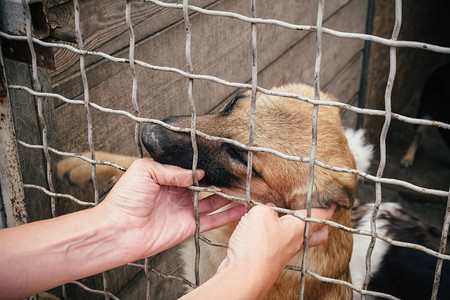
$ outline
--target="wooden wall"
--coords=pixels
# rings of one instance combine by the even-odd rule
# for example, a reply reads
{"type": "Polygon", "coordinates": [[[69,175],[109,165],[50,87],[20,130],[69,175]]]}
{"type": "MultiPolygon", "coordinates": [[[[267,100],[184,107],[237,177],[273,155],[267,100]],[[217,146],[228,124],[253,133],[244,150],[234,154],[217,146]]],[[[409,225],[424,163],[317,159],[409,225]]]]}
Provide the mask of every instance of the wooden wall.
{"type": "MultiPolygon", "coordinates": [[[[195,73],[213,75],[230,81],[248,82],[251,78],[250,24],[237,20],[194,13],[191,17],[192,27],[192,60],[195,73]]],[[[315,58],[315,33],[290,30],[271,25],[258,25],[258,51],[259,85],[268,88],[277,85],[293,82],[313,82],[313,69],[315,58]]],[[[186,71],[185,53],[185,30],[181,10],[161,8],[150,3],[132,3],[132,18],[136,33],[136,58],[154,65],[175,67],[186,71]]],[[[125,22],[125,9],[122,1],[107,2],[87,0],[81,2],[81,25],[86,49],[93,49],[120,57],[128,57],[129,37],[125,22]]],[[[324,35],[321,84],[324,89],[331,92],[345,102],[355,102],[359,83],[362,42],[357,40],[339,39],[324,35]]],[[[142,116],[156,118],[176,114],[190,114],[187,99],[187,79],[177,74],[149,70],[138,66],[138,100],[142,116]]],[[[131,92],[131,74],[129,65],[115,63],[88,56],[87,61],[90,100],[103,106],[132,111],[131,92]]],[[[133,136],[134,124],[129,118],[99,112],[93,110],[95,145],[97,149],[126,154],[135,154],[133,136]]],[[[58,103],[56,108],[59,142],[63,150],[79,152],[88,149],[86,123],[83,107],[58,103]]],[[[257,13],[259,17],[278,19],[297,24],[315,25],[317,1],[257,1],[257,13]]],[[[338,0],[327,3],[325,11],[325,26],[339,30],[354,32],[364,32],[366,8],[365,1],[338,0]]],[[[66,50],[58,50],[55,54],[57,69],[51,73],[53,90],[69,98],[81,98],[84,94],[79,72],[79,64],[77,55],[66,50]]],[[[196,80],[194,84],[194,97],[199,115],[215,109],[236,90],[212,82],[196,80]]],[[[236,0],[210,1],[190,1],[195,5],[217,10],[231,11],[249,16],[249,2],[236,0]]],[[[71,1],[51,8],[49,12],[51,20],[63,25],[67,29],[73,29],[73,11],[71,1]]]]}

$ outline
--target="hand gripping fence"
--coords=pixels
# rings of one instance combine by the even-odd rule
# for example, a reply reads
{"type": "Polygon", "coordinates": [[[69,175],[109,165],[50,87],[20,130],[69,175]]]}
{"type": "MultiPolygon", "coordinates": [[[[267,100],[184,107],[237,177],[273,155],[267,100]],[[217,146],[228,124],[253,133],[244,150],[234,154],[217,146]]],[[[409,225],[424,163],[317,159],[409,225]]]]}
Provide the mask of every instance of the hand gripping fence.
{"type": "MultiPolygon", "coordinates": [[[[195,244],[196,253],[195,262],[195,282],[190,282],[183,278],[162,273],[150,266],[148,258],[143,264],[132,263],[128,265],[144,269],[147,280],[147,300],[150,296],[150,272],[167,279],[179,281],[193,288],[199,286],[200,241],[219,247],[226,247],[226,245],[209,240],[199,234],[198,193],[202,191],[215,193],[230,200],[243,203],[248,207],[261,204],[250,198],[253,153],[258,152],[270,153],[285,159],[309,164],[309,172],[307,202],[307,216],[305,217],[293,211],[281,208],[273,208],[278,212],[292,215],[306,222],[303,258],[302,267],[288,266],[287,269],[301,271],[300,300],[304,297],[306,273],[322,281],[346,286],[361,294],[363,300],[367,295],[394,299],[398,299],[391,295],[368,290],[370,276],[372,251],[377,240],[381,240],[392,245],[415,249],[437,258],[437,262],[431,299],[436,299],[443,260],[450,260],[450,255],[445,254],[446,242],[450,220],[450,195],[449,191],[426,188],[401,180],[382,177],[386,163],[386,139],[392,118],[407,123],[434,126],[450,130],[450,124],[404,116],[391,111],[391,100],[392,88],[396,74],[396,50],[400,47],[416,48],[439,53],[450,54],[450,48],[419,42],[398,40],[402,19],[402,0],[395,0],[395,22],[391,38],[387,39],[367,34],[343,32],[324,27],[323,22],[325,0],[318,0],[317,21],[315,26],[293,24],[278,20],[258,18],[256,11],[257,0],[250,0],[250,17],[235,13],[202,8],[190,5],[188,0],[184,0],[180,3],[168,3],[156,0],[145,1],[166,8],[182,10],[186,32],[185,56],[187,69],[183,70],[177,68],[153,65],[135,58],[135,36],[131,18],[132,1],[127,0],[125,4],[125,18],[130,40],[128,58],[115,57],[103,52],[84,50],[80,25],[80,13],[78,0],[73,0],[75,16],[75,29],[78,47],[65,44],[45,42],[32,36],[31,14],[26,0],[22,0],[26,19],[26,36],[11,35],[0,30],[0,37],[10,40],[26,41],[31,52],[32,86],[10,85],[10,89],[23,90],[35,96],[39,115],[42,145],[32,145],[18,140],[21,145],[33,149],[42,150],[46,161],[46,175],[49,188],[23,183],[25,189],[38,189],[51,197],[52,214],[56,217],[55,200],[61,197],[88,207],[99,203],[99,195],[96,174],[96,165],[107,165],[126,170],[115,163],[95,160],[91,109],[127,117],[135,122],[135,140],[137,156],[142,157],[143,153],[139,140],[140,127],[142,123],[158,124],[174,131],[190,133],[193,147],[193,172],[194,184],[191,188],[194,192],[194,210],[196,219],[195,244]],[[350,39],[358,39],[381,44],[389,47],[390,70],[385,92],[385,110],[361,108],[347,104],[329,101],[320,100],[320,82],[323,34],[350,39]],[[314,70],[314,82],[315,98],[311,99],[295,94],[271,91],[258,86],[257,45],[257,24],[269,24],[291,30],[316,32],[316,58],[314,70]],[[384,122],[380,138],[380,162],[375,176],[357,170],[331,166],[315,159],[317,135],[317,116],[321,105],[337,107],[364,115],[383,116],[384,122]],[[235,19],[250,24],[251,36],[252,78],[249,84],[228,81],[214,76],[195,73],[191,58],[191,41],[192,35],[190,17],[192,12],[218,17],[235,19]],[[376,232],[376,219],[382,198],[381,185],[386,184],[401,186],[420,193],[448,198],[439,252],[417,244],[395,241],[376,232]],[[371,231],[349,228],[331,221],[320,220],[311,217],[311,198],[314,181],[314,171],[316,167],[323,168],[337,172],[345,172],[355,174],[375,183],[376,191],[375,203],[371,218],[371,231]],[[272,149],[254,146],[255,105],[257,92],[269,95],[284,96],[307,102],[313,105],[312,124],[312,142],[309,157],[299,157],[288,155],[272,149]],[[324,277],[311,271],[306,268],[310,222],[323,223],[354,234],[369,236],[371,240],[366,257],[366,275],[363,285],[359,287],[345,281],[324,277]],[[251,108],[249,140],[247,145],[230,139],[208,135],[196,129],[196,109],[193,97],[194,80],[206,80],[226,86],[251,90],[251,108]],[[136,66],[162,72],[176,73],[188,80],[188,99],[190,106],[192,119],[190,128],[182,128],[170,125],[158,120],[141,117],[137,96],[137,77],[136,66]],[[200,187],[196,173],[198,159],[197,136],[216,141],[232,144],[248,151],[246,194],[244,198],[227,195],[213,188],[200,187]],[[134,112],[130,112],[104,107],[90,101],[89,88],[85,67],[85,56],[97,56],[115,63],[129,64],[132,76],[132,101],[134,112]],[[42,115],[42,101],[52,98],[74,105],[84,105],[88,127],[88,141],[91,157],[57,150],[48,145],[47,126],[42,115]],[[79,55],[79,62],[84,94],[82,100],[69,99],[59,94],[43,92],[37,74],[37,60],[34,44],[46,47],[62,48],[79,55]],[[54,188],[50,152],[65,157],[77,157],[92,164],[91,174],[94,187],[94,203],[82,201],[70,195],[57,193],[54,188]]],[[[108,290],[108,283],[103,273],[103,291],[90,288],[78,281],[71,282],[90,292],[103,294],[106,299],[119,299],[108,290]]]]}

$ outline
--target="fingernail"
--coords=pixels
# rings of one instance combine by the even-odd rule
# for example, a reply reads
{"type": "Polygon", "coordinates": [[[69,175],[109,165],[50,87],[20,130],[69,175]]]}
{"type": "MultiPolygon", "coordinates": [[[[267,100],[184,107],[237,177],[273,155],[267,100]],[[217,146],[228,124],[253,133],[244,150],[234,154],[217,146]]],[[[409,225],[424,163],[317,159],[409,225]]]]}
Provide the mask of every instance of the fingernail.
{"type": "Polygon", "coordinates": [[[202,179],[205,175],[205,171],[201,169],[197,169],[197,175],[199,179],[202,179]]]}

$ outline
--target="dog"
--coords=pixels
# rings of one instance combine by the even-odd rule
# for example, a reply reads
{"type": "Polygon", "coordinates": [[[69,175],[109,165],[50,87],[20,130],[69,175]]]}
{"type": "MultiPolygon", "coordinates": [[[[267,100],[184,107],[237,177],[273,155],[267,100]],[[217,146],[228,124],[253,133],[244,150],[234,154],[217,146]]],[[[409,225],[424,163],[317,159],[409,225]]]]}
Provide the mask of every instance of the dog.
{"type": "MultiPolygon", "coordinates": [[[[393,246],[381,240],[377,240],[371,258],[371,278],[368,290],[386,293],[402,299],[430,299],[437,259],[421,251],[414,249],[393,246]]],[[[440,244],[440,233],[434,228],[426,225],[403,209],[400,204],[392,202],[383,202],[380,206],[377,218],[377,233],[394,240],[418,244],[437,251],[440,244]]],[[[370,237],[361,235],[354,235],[354,247],[350,267],[354,286],[361,287],[366,274],[365,258],[370,241],[370,237]]],[[[352,216],[355,228],[366,231],[370,231],[370,224],[373,208],[373,203],[361,205],[355,205],[352,216]]],[[[450,299],[450,262],[444,261],[442,266],[441,277],[438,293],[438,299],[450,299]]],[[[360,299],[360,293],[354,292],[354,300],[360,299]]]]}
{"type": "MultiPolygon", "coordinates": [[[[254,146],[273,149],[289,155],[309,158],[312,136],[312,105],[296,99],[257,93],[256,101],[255,132],[254,146]]],[[[308,189],[309,164],[285,159],[267,152],[254,152],[253,157],[251,187],[251,198],[262,203],[272,202],[279,207],[296,210],[305,208],[308,189]]],[[[205,170],[206,176],[199,182],[204,185],[213,185],[230,195],[244,197],[246,189],[247,161],[247,152],[233,144],[197,135],[198,157],[198,168],[205,170]]],[[[351,216],[354,192],[357,179],[355,174],[332,171],[316,166],[311,200],[313,207],[327,207],[331,204],[337,205],[332,221],[352,228],[351,216]]],[[[249,138],[251,95],[248,91],[235,96],[217,113],[197,117],[196,129],[208,135],[231,139],[247,145],[249,138]]],[[[342,128],[338,108],[330,106],[320,106],[317,121],[317,140],[316,159],[329,165],[350,169],[356,169],[355,160],[342,128]]],[[[320,275],[350,282],[351,278],[349,264],[353,247],[351,234],[330,226],[328,242],[324,245],[309,249],[307,268],[320,275]]],[[[172,131],[161,125],[149,124],[142,130],[142,142],[152,158],[160,163],[176,165],[188,169],[192,167],[193,152],[190,133],[172,131]]],[[[307,275],[304,295],[306,299],[352,299],[352,290],[345,286],[323,282],[307,275]]],[[[299,298],[300,272],[286,269],[264,299],[295,299],[299,298]]],[[[200,283],[204,282],[214,274],[225,255],[227,249],[201,244],[200,283]]],[[[80,184],[90,181],[90,163],[81,163],[73,157],[58,162],[58,174],[80,184]]],[[[291,84],[272,89],[273,91],[297,94],[314,99],[314,88],[303,84],[291,84]]],[[[193,258],[195,254],[192,241],[187,241],[181,252],[185,262],[185,277],[193,282],[193,258]]],[[[208,239],[223,243],[227,242],[237,223],[203,233],[208,239]]],[[[97,166],[99,180],[117,180],[121,171],[105,166],[97,166]]],[[[169,125],[184,128],[190,128],[191,117],[176,116],[163,119],[169,125]]],[[[125,168],[136,158],[130,157],[103,157],[111,154],[97,152],[97,159],[122,163],[125,168]]],[[[301,266],[302,252],[289,261],[291,265],[301,266]]],[[[339,101],[330,94],[321,92],[321,100],[339,101]]]]}
{"type": "MultiPolygon", "coordinates": [[[[450,123],[450,64],[445,64],[435,70],[426,82],[420,97],[420,103],[417,118],[440,121],[446,123],[450,123]]],[[[406,168],[412,166],[416,155],[417,150],[420,144],[422,137],[425,133],[426,125],[416,125],[413,140],[399,163],[406,168]]],[[[439,128],[440,134],[446,143],[450,148],[450,130],[439,128]]]]}

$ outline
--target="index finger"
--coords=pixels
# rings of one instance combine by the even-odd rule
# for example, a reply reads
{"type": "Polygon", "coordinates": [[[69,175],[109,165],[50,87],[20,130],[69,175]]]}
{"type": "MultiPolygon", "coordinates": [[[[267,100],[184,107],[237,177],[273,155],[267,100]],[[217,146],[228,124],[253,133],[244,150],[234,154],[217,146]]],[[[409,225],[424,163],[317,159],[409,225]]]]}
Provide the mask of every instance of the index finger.
{"type": "MultiPolygon", "coordinates": [[[[333,204],[328,208],[312,208],[311,213],[311,218],[326,220],[331,220],[332,217],[336,207],[337,206],[333,204]]],[[[286,215],[282,217],[281,216],[281,220],[287,222],[298,222],[300,221],[304,223],[304,221],[298,220],[300,219],[296,217],[291,215],[286,215]]],[[[322,223],[319,223],[311,222],[310,229],[311,233],[318,230],[324,226],[326,225],[322,223]]],[[[307,216],[307,211],[305,210],[298,210],[295,212],[299,213],[304,216],[307,216]]],[[[304,224],[301,225],[304,226],[304,224]]]]}
{"type": "MultiPolygon", "coordinates": [[[[159,185],[185,187],[187,187],[193,184],[192,170],[182,168],[177,166],[171,165],[162,164],[157,162],[153,160],[144,158],[145,159],[138,159],[129,167],[129,171],[125,172],[124,176],[130,176],[128,173],[134,172],[136,174],[141,174],[150,178],[159,185]]],[[[204,170],[197,169],[197,175],[199,180],[203,178],[205,174],[204,170]]]]}
{"type": "Polygon", "coordinates": [[[312,208],[311,213],[311,217],[313,218],[327,220],[331,220],[331,219],[336,208],[336,206],[337,205],[333,204],[328,208],[312,208]]]}

